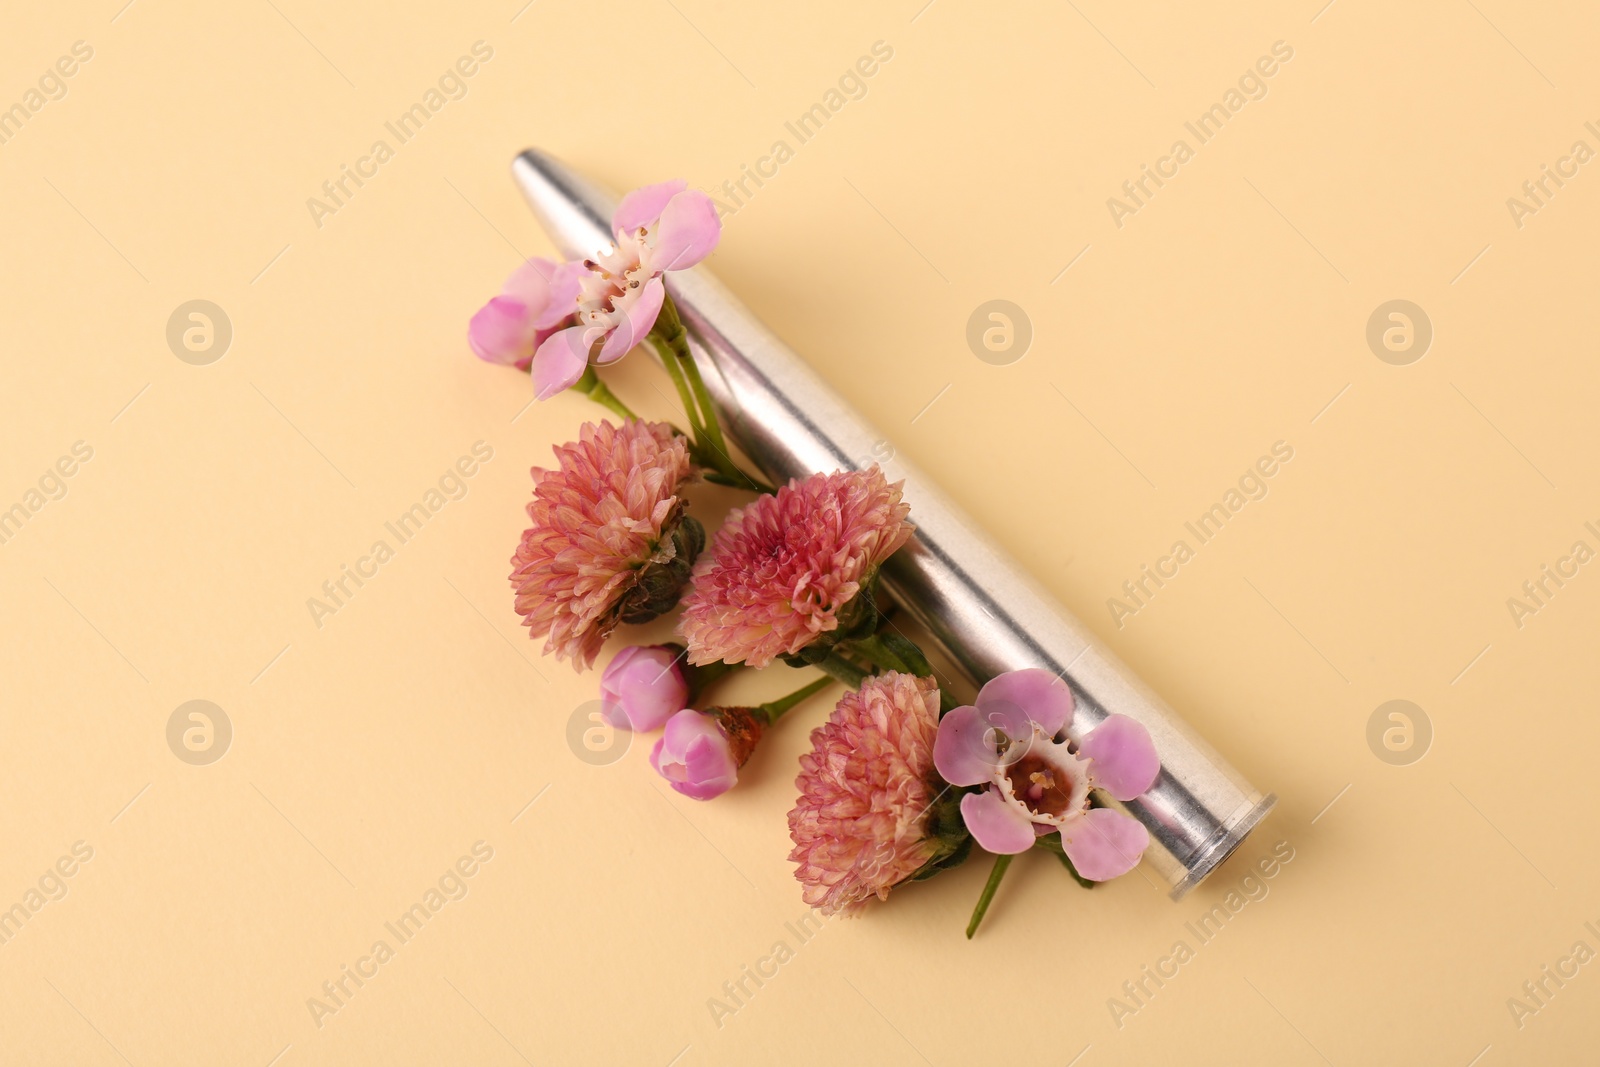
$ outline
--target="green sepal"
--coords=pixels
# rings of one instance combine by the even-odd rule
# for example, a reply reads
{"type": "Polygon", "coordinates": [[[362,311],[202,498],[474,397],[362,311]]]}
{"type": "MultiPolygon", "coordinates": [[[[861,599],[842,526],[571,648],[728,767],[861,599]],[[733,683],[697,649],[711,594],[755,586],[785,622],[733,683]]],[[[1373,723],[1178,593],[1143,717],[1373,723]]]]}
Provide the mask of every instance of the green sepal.
{"type": "Polygon", "coordinates": [[[1080,886],[1086,889],[1093,889],[1098,883],[1083,877],[1076,869],[1062,847],[1059,833],[1049,833],[1038,838],[1035,843],[1035,847],[1042,849],[1051,853],[1060,861],[1067,871],[1080,886]]]}
{"type": "Polygon", "coordinates": [[[617,617],[622,623],[639,624],[650,622],[675,607],[690,577],[694,562],[705,546],[706,536],[703,525],[692,516],[684,516],[674,527],[659,557],[639,568],[635,583],[618,604],[617,617]]]}
{"type": "Polygon", "coordinates": [[[949,853],[926,863],[909,877],[909,881],[925,880],[945,871],[955,868],[968,859],[973,848],[973,839],[967,835],[949,853]]]}
{"type": "Polygon", "coordinates": [[[835,629],[818,635],[810,644],[795,653],[779,655],[778,659],[792,667],[815,666],[823,664],[841,643],[871,635],[879,622],[879,614],[871,596],[858,593],[837,615],[838,623],[835,629]]]}
{"type": "Polygon", "coordinates": [[[908,880],[923,880],[958,866],[968,858],[972,850],[973,839],[967,830],[960,809],[961,798],[967,791],[947,787],[930,807],[925,835],[936,842],[935,854],[911,875],[908,880]]]}

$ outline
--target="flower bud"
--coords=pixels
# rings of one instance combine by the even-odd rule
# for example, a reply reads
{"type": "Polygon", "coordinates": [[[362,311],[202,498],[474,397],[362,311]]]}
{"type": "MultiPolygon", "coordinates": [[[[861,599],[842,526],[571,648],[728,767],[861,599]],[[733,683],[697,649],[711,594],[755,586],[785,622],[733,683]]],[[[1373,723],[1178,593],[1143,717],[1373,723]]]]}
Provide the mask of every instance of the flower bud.
{"type": "Polygon", "coordinates": [[[748,759],[763,732],[764,718],[758,709],[733,707],[708,709],[704,712],[688,709],[680,710],[668,720],[662,737],[656,743],[650,755],[651,766],[678,792],[695,799],[708,800],[724,793],[736,783],[738,770],[748,759]]]}
{"type": "Polygon", "coordinates": [[[602,673],[601,684],[602,714],[613,727],[638,731],[652,731],[661,727],[671,715],[685,707],[689,698],[689,686],[681,665],[683,647],[679,645],[631,645],[618,652],[602,673]]]}

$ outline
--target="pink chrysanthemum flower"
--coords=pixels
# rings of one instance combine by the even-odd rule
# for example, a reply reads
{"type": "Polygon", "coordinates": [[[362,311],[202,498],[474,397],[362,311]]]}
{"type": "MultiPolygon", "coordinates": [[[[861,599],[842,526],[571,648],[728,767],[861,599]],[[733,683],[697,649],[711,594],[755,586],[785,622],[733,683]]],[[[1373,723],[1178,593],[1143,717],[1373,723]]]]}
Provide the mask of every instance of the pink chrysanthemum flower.
{"type": "Polygon", "coordinates": [[[555,447],[558,469],[533,468],[534,498],[526,507],[531,523],[512,559],[511,583],[515,591],[515,608],[535,639],[549,635],[544,652],[571,659],[578,671],[592,664],[606,637],[620,621],[645,621],[672,607],[703,539],[698,522],[684,517],[679,488],[692,472],[685,439],[674,435],[667,424],[628,420],[620,428],[604,421],[583,425],[579,440],[555,447]]]}
{"type": "Polygon", "coordinates": [[[827,723],[811,731],[813,751],[801,757],[797,805],[787,816],[794,847],[789,858],[798,864],[796,876],[803,886],[803,900],[827,914],[858,912],[872,896],[885,900],[891,888],[910,877],[940,854],[939,842],[929,834],[930,810],[941,789],[933,772],[933,749],[938,727],[938,687],[933,679],[890,672],[866,679],[859,691],[845,693],[827,723]]]}
{"type": "Polygon", "coordinates": [[[776,656],[796,653],[839,625],[840,612],[871,581],[879,565],[910,538],[914,528],[906,520],[910,508],[901,501],[901,483],[889,484],[876,466],[862,471],[840,472],[797,480],[733,512],[715,537],[714,552],[696,566],[680,627],[688,646],[690,663],[741,662],[756,668],[766,667],[776,656]]]}

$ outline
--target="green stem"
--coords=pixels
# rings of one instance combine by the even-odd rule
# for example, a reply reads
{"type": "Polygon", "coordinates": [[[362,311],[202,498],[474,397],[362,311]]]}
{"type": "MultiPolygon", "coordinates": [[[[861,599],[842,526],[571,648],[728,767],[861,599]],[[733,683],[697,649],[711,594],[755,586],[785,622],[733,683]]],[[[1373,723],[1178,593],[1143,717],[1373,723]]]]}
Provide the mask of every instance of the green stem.
{"type": "Polygon", "coordinates": [[[704,432],[700,420],[696,404],[676,355],[661,336],[652,331],[647,338],[673,383],[690,424],[694,443],[697,447],[704,432]]]}
{"type": "Polygon", "coordinates": [[[697,363],[683,341],[684,334],[680,327],[678,335],[682,349],[682,359],[690,387],[699,401],[711,446],[726,454],[727,446],[716,413],[714,403],[706,387],[697,363]]]}
{"type": "Polygon", "coordinates": [[[655,328],[679,358],[691,390],[701,410],[701,422],[705,429],[708,443],[726,455],[727,448],[713,404],[695,361],[687,346],[686,332],[671,296],[666,295],[655,328]]]}
{"type": "MultiPolygon", "coordinates": [[[[881,632],[851,641],[851,645],[857,649],[870,661],[878,666],[910,674],[919,674],[906,660],[902,659],[897,650],[893,648],[883,639],[885,634],[881,632]]],[[[931,669],[924,672],[931,674],[931,669]]]]}
{"type": "Polygon", "coordinates": [[[687,335],[671,298],[667,296],[657,320],[648,337],[673,381],[694,431],[694,450],[696,461],[721,477],[713,479],[736,487],[747,488],[763,493],[775,493],[773,487],[741,470],[732,460],[711,398],[687,343],[687,335]]]}
{"type": "Polygon", "coordinates": [[[983,919],[1013,856],[1008,854],[1003,854],[998,856],[983,890],[977,902],[966,930],[966,938],[972,939],[983,919]]]}
{"type": "Polygon", "coordinates": [[[757,710],[764,714],[768,725],[774,722],[783,714],[806,699],[834,683],[834,678],[824,675],[805,686],[785,696],[758,706],[757,710]]]}
{"type": "Polygon", "coordinates": [[[593,400],[625,419],[638,419],[637,415],[633,412],[602,382],[593,366],[587,366],[582,376],[570,388],[586,395],[593,400]]]}
{"type": "Polygon", "coordinates": [[[841,656],[838,652],[834,651],[815,665],[829,675],[853,689],[858,688],[867,676],[868,672],[841,656]]]}
{"type": "Polygon", "coordinates": [[[876,636],[883,646],[889,649],[917,675],[932,676],[935,672],[920,647],[893,628],[879,631],[876,636]]]}

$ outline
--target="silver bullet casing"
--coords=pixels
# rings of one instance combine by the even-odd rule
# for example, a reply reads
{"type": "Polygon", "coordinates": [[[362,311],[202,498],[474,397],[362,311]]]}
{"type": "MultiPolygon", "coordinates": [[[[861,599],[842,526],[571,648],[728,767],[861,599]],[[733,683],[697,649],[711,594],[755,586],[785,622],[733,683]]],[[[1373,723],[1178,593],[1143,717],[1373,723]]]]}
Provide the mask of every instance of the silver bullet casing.
{"type": "MultiPolygon", "coordinates": [[[[849,406],[702,266],[664,276],[690,337],[690,347],[732,440],[775,482],[879,462],[889,480],[902,480],[917,534],[883,568],[888,593],[936,637],[949,658],[977,684],[1005,671],[1038,666],[1065,678],[1077,701],[1069,736],[1077,742],[1111,713],[1127,714],[1149,729],[1161,761],[1161,773],[1150,791],[1125,805],[1103,795],[1100,799],[1141,821],[1152,837],[1144,861],[1167,882],[1175,900],[1206,878],[1263,818],[1277,799],[1252,787],[1082,624],[1011,561],[921,472],[897,455],[878,460],[885,437],[849,406]]],[[[512,172],[539,220],[565,256],[584,259],[613,244],[609,222],[616,198],[548,155],[530,148],[515,159],[512,172]]]]}

